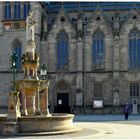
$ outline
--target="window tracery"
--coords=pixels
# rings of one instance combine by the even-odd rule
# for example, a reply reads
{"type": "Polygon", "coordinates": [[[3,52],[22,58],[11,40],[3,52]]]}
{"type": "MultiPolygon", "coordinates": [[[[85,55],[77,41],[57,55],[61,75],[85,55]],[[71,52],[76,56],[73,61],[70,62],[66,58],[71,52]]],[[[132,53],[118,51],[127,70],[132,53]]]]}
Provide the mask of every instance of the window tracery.
{"type": "Polygon", "coordinates": [[[63,70],[68,68],[68,55],[69,43],[69,39],[67,33],[64,31],[60,31],[57,37],[57,65],[58,69],[63,70]]]}
{"type": "Polygon", "coordinates": [[[93,44],[92,48],[93,62],[94,66],[97,68],[97,64],[98,66],[104,64],[104,36],[103,32],[99,31],[96,31],[93,36],[93,44]]]}
{"type": "Polygon", "coordinates": [[[140,58],[140,32],[136,29],[135,29],[131,31],[129,35],[129,69],[140,69],[140,60],[139,62],[140,58]]]}

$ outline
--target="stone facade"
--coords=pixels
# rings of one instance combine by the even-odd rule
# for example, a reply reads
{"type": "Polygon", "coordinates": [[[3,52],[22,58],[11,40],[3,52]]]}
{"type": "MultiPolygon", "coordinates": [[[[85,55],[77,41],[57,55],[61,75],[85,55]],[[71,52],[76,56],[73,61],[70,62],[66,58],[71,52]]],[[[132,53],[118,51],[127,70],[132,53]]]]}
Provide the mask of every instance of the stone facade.
{"type": "MultiPolygon", "coordinates": [[[[40,57],[40,65],[45,64],[48,68],[48,77],[51,82],[49,90],[49,101],[50,111],[57,111],[58,104],[59,100],[58,94],[67,94],[69,111],[72,113],[123,113],[123,105],[128,101],[132,106],[132,99],[138,99],[138,104],[140,104],[139,96],[137,97],[130,97],[130,82],[140,82],[140,70],[133,71],[128,69],[128,36],[132,29],[137,28],[135,29],[140,30],[139,10],[138,10],[136,5],[130,7],[130,10],[119,11],[119,16],[113,17],[112,22],[109,21],[116,10],[104,11],[102,6],[97,5],[93,11],[75,11],[68,12],[66,8],[62,5],[58,13],[56,12],[46,12],[48,8],[46,4],[35,2],[31,2],[31,8],[34,13],[34,17],[36,21],[35,35],[35,39],[37,50],[36,50],[40,57]],[[70,47],[69,50],[69,58],[68,69],[60,72],[57,68],[57,57],[56,53],[57,35],[62,29],[68,34],[70,47]],[[101,67],[102,69],[95,68],[92,61],[92,36],[97,30],[101,30],[105,34],[104,40],[105,46],[104,63],[101,67]],[[102,85],[102,97],[94,97],[94,86],[97,82],[102,85]],[[93,100],[98,100],[103,101],[103,108],[93,108],[93,100]],[[88,18],[86,24],[80,16],[81,13],[86,15],[88,18]],[[122,15],[127,15],[122,23],[118,18],[122,15]],[[76,24],[72,19],[74,16],[77,20],[76,24]],[[49,21],[54,18],[53,22],[50,25],[49,21]],[[136,19],[132,18],[136,15],[136,19]],[[62,17],[64,20],[62,23],[62,17]]],[[[0,87],[0,103],[1,113],[7,106],[7,98],[10,91],[11,82],[12,78],[12,73],[10,69],[10,64],[9,60],[12,49],[12,44],[15,39],[17,39],[21,42],[22,46],[22,54],[25,50],[25,30],[17,30],[5,31],[3,28],[3,21],[0,24],[0,46],[0,80],[1,78],[0,87]]],[[[3,4],[1,1],[0,6],[0,14],[1,22],[3,19],[2,13],[3,8],[3,4]]],[[[17,74],[17,79],[19,79],[23,76],[23,72],[19,71],[17,74]]],[[[139,113],[140,112],[140,108],[138,108],[139,113]]]]}

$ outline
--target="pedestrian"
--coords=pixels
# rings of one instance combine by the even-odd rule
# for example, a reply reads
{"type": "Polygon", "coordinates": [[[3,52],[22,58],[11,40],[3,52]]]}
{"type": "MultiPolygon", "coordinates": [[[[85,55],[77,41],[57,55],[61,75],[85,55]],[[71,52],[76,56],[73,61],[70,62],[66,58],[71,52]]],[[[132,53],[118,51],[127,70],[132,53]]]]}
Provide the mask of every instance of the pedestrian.
{"type": "Polygon", "coordinates": [[[128,120],[129,111],[130,107],[128,103],[127,102],[124,106],[124,110],[125,120],[128,120]]]}

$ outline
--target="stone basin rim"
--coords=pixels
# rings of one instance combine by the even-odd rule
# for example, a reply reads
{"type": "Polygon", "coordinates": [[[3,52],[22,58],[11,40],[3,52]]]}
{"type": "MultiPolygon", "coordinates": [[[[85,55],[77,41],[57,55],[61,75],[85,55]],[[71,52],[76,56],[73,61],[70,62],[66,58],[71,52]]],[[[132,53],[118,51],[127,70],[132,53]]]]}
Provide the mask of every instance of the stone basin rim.
{"type": "Polygon", "coordinates": [[[66,130],[54,131],[50,131],[46,132],[48,131],[44,132],[40,132],[28,133],[24,133],[20,132],[22,133],[17,133],[16,136],[41,136],[45,135],[43,136],[47,135],[45,136],[50,135],[56,135],[65,134],[72,133],[76,133],[83,130],[83,128],[78,127],[74,127],[74,128],[66,130]]]}
{"type": "Polygon", "coordinates": [[[24,116],[18,117],[21,118],[65,118],[74,117],[74,114],[70,114],[60,113],[53,113],[49,116],[45,115],[36,115],[24,116]]]}

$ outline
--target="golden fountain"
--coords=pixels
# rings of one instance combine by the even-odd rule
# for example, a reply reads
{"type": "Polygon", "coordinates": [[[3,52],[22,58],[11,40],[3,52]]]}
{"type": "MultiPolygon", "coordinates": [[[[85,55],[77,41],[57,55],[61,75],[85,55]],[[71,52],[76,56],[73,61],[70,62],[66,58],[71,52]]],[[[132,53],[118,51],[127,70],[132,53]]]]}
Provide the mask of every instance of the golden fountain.
{"type": "Polygon", "coordinates": [[[24,79],[16,81],[18,89],[22,95],[22,107],[21,114],[24,115],[33,115],[38,114],[39,116],[41,112],[40,107],[40,95],[38,94],[42,93],[44,97],[44,99],[46,99],[44,103],[45,108],[42,108],[43,114],[45,111],[46,115],[49,115],[48,104],[48,91],[49,81],[45,80],[39,80],[37,70],[38,72],[39,62],[39,58],[37,54],[35,51],[36,47],[34,39],[34,28],[35,22],[33,18],[33,12],[30,12],[30,14],[27,18],[26,23],[27,23],[26,30],[26,41],[27,39],[26,46],[26,51],[22,58],[22,65],[24,72],[24,79]],[[43,110],[44,109],[46,110],[43,110]]]}
{"type": "Polygon", "coordinates": [[[58,134],[72,132],[74,132],[78,129],[74,127],[73,123],[73,119],[74,115],[72,114],[54,113],[50,114],[49,112],[48,105],[48,89],[50,81],[46,80],[39,80],[38,75],[39,61],[39,57],[35,51],[36,47],[34,39],[34,30],[35,22],[33,18],[33,13],[32,10],[26,20],[26,43],[25,54],[23,54],[22,61],[22,65],[24,73],[24,77],[22,80],[18,80],[16,81],[16,85],[17,91],[13,90],[14,91],[10,94],[8,108],[8,113],[7,120],[4,124],[2,132],[0,132],[4,135],[30,135],[34,134],[36,135],[40,135],[40,132],[47,135],[48,134],[58,134]],[[19,93],[21,96],[21,111],[20,113],[19,93]]]}

